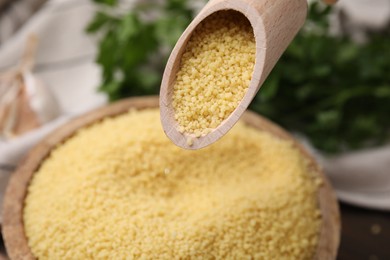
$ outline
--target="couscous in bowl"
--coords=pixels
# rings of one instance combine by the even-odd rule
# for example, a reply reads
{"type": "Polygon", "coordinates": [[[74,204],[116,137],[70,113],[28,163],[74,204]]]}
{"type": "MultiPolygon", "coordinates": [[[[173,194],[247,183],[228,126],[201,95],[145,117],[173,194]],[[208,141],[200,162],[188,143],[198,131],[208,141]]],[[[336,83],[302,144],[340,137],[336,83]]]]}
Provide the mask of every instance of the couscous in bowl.
{"type": "MultiPolygon", "coordinates": [[[[152,97],[150,98],[135,98],[123,101],[95,111],[74,120],[56,131],[34,148],[15,173],[10,182],[8,187],[4,204],[4,216],[3,231],[5,242],[9,256],[13,259],[34,259],[35,257],[29,244],[27,232],[30,236],[31,228],[28,227],[26,232],[25,213],[26,197],[30,196],[28,193],[35,173],[44,167],[45,163],[54,151],[63,144],[76,135],[79,130],[95,124],[106,119],[126,114],[130,110],[141,110],[158,107],[158,98],[152,97]]],[[[319,167],[309,154],[287,133],[272,123],[261,117],[250,112],[246,112],[242,120],[247,125],[258,130],[269,133],[281,140],[288,140],[297,149],[308,162],[307,167],[320,179],[322,184],[318,188],[315,200],[318,204],[318,208],[321,214],[321,221],[318,230],[318,237],[313,258],[316,259],[335,259],[339,242],[340,229],[339,212],[336,200],[329,183],[321,172],[319,167]]],[[[110,255],[102,255],[101,259],[109,259],[110,255]]],[[[111,223],[114,225],[119,225],[119,223],[111,223]]],[[[45,208],[44,202],[41,207],[45,208]]],[[[132,258],[143,258],[133,256],[132,258]]],[[[107,216],[111,213],[107,211],[107,216]]],[[[133,127],[129,124],[129,128],[133,127]]],[[[190,153],[193,151],[186,151],[190,153]]]]}

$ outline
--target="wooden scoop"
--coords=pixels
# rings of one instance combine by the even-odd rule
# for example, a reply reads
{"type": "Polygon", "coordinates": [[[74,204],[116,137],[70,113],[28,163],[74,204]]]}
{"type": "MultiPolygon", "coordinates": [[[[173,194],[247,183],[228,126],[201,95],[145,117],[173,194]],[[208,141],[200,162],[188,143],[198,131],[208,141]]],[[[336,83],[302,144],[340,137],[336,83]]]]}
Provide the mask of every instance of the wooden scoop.
{"type": "Polygon", "coordinates": [[[306,0],[211,0],[194,19],[181,36],[173,50],[167,63],[163,77],[160,93],[160,102],[161,120],[163,128],[166,134],[176,145],[186,149],[198,149],[211,144],[216,141],[229,131],[238,120],[249,105],[259,89],[282,54],[304,23],[307,11],[307,4],[306,0]],[[180,66],[181,57],[191,36],[192,33],[201,22],[210,15],[223,10],[234,10],[239,12],[246,16],[252,26],[256,43],[256,54],[253,75],[248,89],[244,97],[232,114],[216,128],[208,134],[197,138],[192,134],[178,132],[178,124],[173,116],[175,112],[172,105],[172,100],[173,88],[176,76],[180,66]],[[187,142],[190,138],[193,141],[190,147],[187,142]]]}
{"type": "MultiPolygon", "coordinates": [[[[213,143],[227,133],[238,120],[249,105],[261,86],[280,57],[304,23],[307,12],[307,0],[211,0],[201,11],[187,28],[177,42],[171,54],[166,66],[160,90],[160,106],[161,120],[164,131],[169,138],[178,146],[187,149],[199,149],[213,143]],[[253,29],[256,43],[256,53],[254,69],[252,79],[244,97],[236,108],[229,117],[207,135],[196,138],[194,134],[178,132],[178,124],[174,117],[175,112],[172,103],[173,88],[175,81],[176,75],[180,67],[181,58],[186,48],[186,46],[193,32],[204,19],[215,13],[224,10],[234,10],[243,14],[249,21],[253,29]]],[[[332,3],[336,0],[323,0],[328,3],[332,3]]]]}

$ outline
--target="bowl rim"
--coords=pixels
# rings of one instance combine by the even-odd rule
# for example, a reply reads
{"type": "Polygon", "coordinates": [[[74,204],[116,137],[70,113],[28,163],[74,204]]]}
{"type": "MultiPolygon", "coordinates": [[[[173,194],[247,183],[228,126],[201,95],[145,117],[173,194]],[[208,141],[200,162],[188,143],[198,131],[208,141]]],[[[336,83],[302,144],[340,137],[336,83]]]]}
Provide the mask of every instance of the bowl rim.
{"type": "MultiPolygon", "coordinates": [[[[28,186],[33,175],[54,148],[65,141],[77,132],[77,130],[100,121],[107,117],[114,117],[133,109],[158,108],[159,101],[157,96],[148,96],[144,97],[136,97],[125,99],[92,111],[76,118],[61,126],[55,130],[35,146],[22,161],[16,170],[12,175],[7,187],[3,204],[3,221],[2,232],[7,252],[11,259],[35,259],[28,245],[24,230],[23,215],[24,200],[27,194],[28,186]]],[[[322,214],[322,221],[317,248],[313,259],[336,259],[338,249],[340,241],[340,232],[341,228],[339,207],[336,198],[335,194],[327,178],[323,173],[321,168],[305,148],[288,133],[276,124],[261,116],[251,111],[246,111],[242,118],[245,123],[259,130],[268,131],[279,138],[292,141],[294,146],[308,159],[308,167],[322,179],[323,183],[318,191],[318,202],[320,210],[322,214]]]]}

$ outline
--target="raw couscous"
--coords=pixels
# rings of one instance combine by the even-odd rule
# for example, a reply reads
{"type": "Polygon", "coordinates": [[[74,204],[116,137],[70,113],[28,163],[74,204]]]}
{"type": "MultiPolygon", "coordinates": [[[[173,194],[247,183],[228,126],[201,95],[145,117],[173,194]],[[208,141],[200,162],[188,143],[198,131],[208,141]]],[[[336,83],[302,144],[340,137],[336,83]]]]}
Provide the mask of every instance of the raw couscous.
{"type": "Polygon", "coordinates": [[[180,66],[173,89],[172,103],[175,113],[175,119],[178,123],[178,130],[183,133],[190,133],[197,137],[207,134],[221,124],[235,109],[243,98],[249,86],[252,77],[255,61],[256,46],[252,28],[246,17],[237,11],[219,11],[202,21],[192,35],[187,45],[181,60],[180,66]]]}
{"type": "Polygon", "coordinates": [[[290,141],[283,140],[239,122],[224,138],[214,145],[199,151],[189,151],[178,148],[167,139],[161,128],[157,108],[140,111],[133,111],[113,118],[109,118],[82,129],[54,150],[35,174],[29,187],[24,209],[24,226],[29,245],[34,255],[39,259],[248,259],[311,259],[316,248],[321,220],[316,194],[319,182],[307,166],[306,160],[290,141]]]}

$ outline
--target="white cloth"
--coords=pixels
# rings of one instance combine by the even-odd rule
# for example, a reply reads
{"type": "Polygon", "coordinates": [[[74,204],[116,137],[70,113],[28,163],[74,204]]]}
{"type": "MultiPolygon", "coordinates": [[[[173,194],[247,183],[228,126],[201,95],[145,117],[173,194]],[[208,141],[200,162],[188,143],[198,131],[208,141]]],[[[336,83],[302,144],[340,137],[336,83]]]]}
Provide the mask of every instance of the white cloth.
{"type": "Polygon", "coordinates": [[[96,44],[91,37],[85,34],[84,29],[94,13],[94,6],[91,0],[50,0],[13,36],[0,46],[0,72],[17,64],[23,51],[28,36],[32,33],[36,34],[39,40],[34,74],[42,80],[52,91],[59,103],[62,112],[61,116],[40,128],[8,142],[0,141],[0,203],[2,199],[4,190],[10,174],[19,162],[32,147],[47,134],[74,116],[83,113],[106,103],[106,97],[95,89],[100,83],[100,69],[94,62],[96,50],[96,44]]]}
{"type": "Polygon", "coordinates": [[[370,32],[375,32],[388,26],[390,22],[390,0],[341,0],[336,4],[331,21],[331,29],[330,33],[333,35],[338,35],[343,32],[353,39],[355,42],[364,43],[370,40],[370,32]],[[344,20],[338,19],[338,15],[342,13],[344,17],[344,20]]]}
{"type": "Polygon", "coordinates": [[[13,34],[28,20],[30,16],[44,4],[48,0],[30,0],[26,1],[4,0],[0,0],[0,44],[7,39],[13,34]]]}

